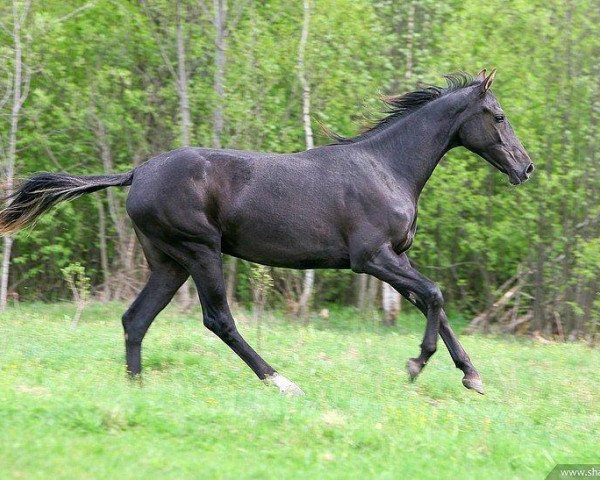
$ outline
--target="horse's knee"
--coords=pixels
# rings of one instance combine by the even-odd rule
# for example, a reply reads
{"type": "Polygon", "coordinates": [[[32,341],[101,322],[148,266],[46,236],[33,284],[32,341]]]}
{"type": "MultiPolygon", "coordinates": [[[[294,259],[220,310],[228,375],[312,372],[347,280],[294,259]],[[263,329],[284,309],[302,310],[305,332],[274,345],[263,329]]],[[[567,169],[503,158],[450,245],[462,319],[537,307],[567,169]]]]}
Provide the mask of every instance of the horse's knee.
{"type": "Polygon", "coordinates": [[[131,323],[132,315],[128,309],[122,316],[122,325],[127,339],[128,335],[128,331],[130,328],[131,323]]]}
{"type": "Polygon", "coordinates": [[[131,310],[127,310],[122,317],[122,323],[126,342],[132,344],[136,344],[141,343],[145,332],[136,325],[135,320],[135,316],[131,310]]]}
{"type": "Polygon", "coordinates": [[[436,284],[432,283],[428,288],[426,293],[426,297],[425,301],[429,308],[438,309],[443,308],[444,304],[444,300],[443,295],[440,288],[436,284]]]}

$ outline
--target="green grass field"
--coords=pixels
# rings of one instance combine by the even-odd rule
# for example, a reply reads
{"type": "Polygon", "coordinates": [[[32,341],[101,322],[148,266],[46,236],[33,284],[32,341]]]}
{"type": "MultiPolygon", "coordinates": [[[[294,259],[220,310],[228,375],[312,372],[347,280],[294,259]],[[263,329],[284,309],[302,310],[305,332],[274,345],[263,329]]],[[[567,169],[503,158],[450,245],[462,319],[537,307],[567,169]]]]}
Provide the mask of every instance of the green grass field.
{"type": "Polygon", "coordinates": [[[423,322],[413,316],[403,318],[397,330],[380,328],[345,311],[334,314],[332,320],[317,319],[308,327],[280,319],[264,321],[260,330],[241,315],[240,328],[270,363],[303,388],[307,396],[289,399],[261,383],[230,350],[202,326],[199,312],[180,314],[173,308],[161,314],[145,339],[143,386],[128,380],[124,373],[120,304],[90,305],[77,328],[70,328],[71,305],[34,305],[15,307],[0,316],[0,479],[214,479],[301,479],[520,478],[543,479],[556,463],[600,463],[600,351],[581,344],[541,344],[526,340],[473,336],[461,338],[485,382],[487,394],[483,397],[461,386],[462,373],[455,368],[442,345],[415,385],[408,382],[404,370],[405,360],[418,352],[423,322]]]}

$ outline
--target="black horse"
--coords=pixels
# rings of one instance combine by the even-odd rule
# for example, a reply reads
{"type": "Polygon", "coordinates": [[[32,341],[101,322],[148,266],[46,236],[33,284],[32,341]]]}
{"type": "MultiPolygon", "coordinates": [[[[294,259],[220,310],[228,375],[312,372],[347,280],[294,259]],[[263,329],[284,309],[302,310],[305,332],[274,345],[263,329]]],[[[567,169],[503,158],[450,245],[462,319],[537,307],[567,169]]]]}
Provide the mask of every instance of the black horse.
{"type": "Polygon", "coordinates": [[[24,181],[13,195],[11,203],[0,213],[0,233],[9,234],[29,224],[56,203],[111,186],[131,186],[126,206],[151,270],[148,282],[122,319],[125,335],[127,370],[132,376],[141,372],[141,344],[150,324],[191,274],[198,289],[205,324],[245,361],[260,379],[277,386],[282,393],[303,394],[299,387],[278,373],[245,342],[236,327],[226,300],[221,253],[227,254],[261,264],[299,269],[335,268],[370,274],[389,284],[420,309],[428,319],[419,357],[409,359],[407,366],[411,379],[415,379],[436,349],[439,332],[456,366],[464,372],[463,386],[484,393],[480,377],[449,325],[440,288],[413,268],[406,255],[415,235],[418,197],[442,156],[454,147],[463,146],[477,154],[508,176],[512,185],[527,180],[534,167],[490,89],[496,71],[486,76],[485,70],[474,78],[461,74],[447,76],[446,88],[432,87],[385,99],[390,108],[388,116],[356,138],[337,138],[337,143],[294,154],[280,154],[198,148],[183,148],[156,156],[127,174],[92,176],[40,173],[24,181]]]}

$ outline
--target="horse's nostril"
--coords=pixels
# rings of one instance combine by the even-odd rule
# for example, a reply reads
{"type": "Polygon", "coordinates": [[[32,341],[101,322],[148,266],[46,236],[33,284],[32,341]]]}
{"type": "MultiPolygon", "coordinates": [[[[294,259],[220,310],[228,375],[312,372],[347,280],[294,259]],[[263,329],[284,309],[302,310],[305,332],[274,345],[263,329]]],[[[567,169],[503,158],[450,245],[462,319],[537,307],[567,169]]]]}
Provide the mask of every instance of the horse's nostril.
{"type": "Polygon", "coordinates": [[[527,168],[526,170],[526,174],[529,175],[533,172],[534,168],[534,167],[533,163],[530,163],[527,168]]]}

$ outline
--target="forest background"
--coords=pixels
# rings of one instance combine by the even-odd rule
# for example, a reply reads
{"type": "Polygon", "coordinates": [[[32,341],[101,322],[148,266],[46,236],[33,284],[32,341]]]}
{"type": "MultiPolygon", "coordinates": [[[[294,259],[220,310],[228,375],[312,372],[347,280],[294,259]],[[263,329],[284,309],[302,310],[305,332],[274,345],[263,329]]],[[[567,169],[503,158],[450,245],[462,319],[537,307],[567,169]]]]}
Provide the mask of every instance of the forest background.
{"type": "MultiPolygon", "coordinates": [[[[36,1],[16,0],[0,4],[0,155],[5,195],[11,192],[19,178],[40,171],[66,171],[77,175],[127,171],[160,152],[188,145],[284,152],[297,151],[330,142],[318,124],[348,136],[382,114],[378,95],[414,90],[419,84],[443,84],[444,73],[498,68],[494,91],[537,168],[530,182],[518,188],[511,187],[504,176],[465,149],[452,150],[440,164],[421,197],[418,232],[410,257],[422,272],[439,283],[451,309],[472,320],[471,330],[540,333],[565,339],[597,337],[600,321],[600,170],[598,121],[600,114],[600,4],[583,0],[398,1],[338,0],[301,1],[154,0],[36,1]]],[[[124,209],[126,190],[110,189],[64,205],[40,220],[35,228],[3,240],[0,310],[12,302],[68,300],[72,298],[64,269],[88,277],[92,295],[100,301],[133,299],[147,275],[147,267],[124,209]]],[[[376,280],[347,271],[306,272],[267,268],[225,257],[229,298],[241,306],[284,310],[310,321],[336,305],[372,312],[384,307],[383,322],[394,323],[400,308],[397,295],[376,280]]],[[[176,300],[187,309],[195,292],[188,285],[176,300]]]]}

